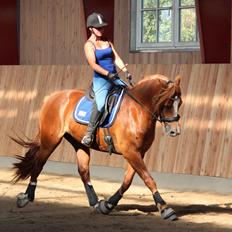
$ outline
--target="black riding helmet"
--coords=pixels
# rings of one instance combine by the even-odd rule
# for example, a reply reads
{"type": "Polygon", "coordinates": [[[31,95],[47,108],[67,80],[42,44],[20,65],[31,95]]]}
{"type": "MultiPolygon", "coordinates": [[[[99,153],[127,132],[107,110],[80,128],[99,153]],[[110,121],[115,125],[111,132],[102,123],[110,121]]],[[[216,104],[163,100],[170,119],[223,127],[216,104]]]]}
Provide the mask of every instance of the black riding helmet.
{"type": "Polygon", "coordinates": [[[103,27],[108,25],[105,21],[105,20],[102,14],[98,13],[94,13],[96,12],[92,13],[92,14],[88,16],[87,21],[87,28],[94,27],[94,28],[98,28],[103,27]]]}

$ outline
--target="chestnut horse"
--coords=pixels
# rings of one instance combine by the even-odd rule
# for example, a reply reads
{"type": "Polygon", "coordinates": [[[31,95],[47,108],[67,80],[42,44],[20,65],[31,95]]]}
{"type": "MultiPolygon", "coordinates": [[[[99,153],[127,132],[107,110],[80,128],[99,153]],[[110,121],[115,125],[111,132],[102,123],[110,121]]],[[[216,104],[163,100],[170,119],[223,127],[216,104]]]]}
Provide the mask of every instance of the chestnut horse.
{"type": "MultiPolygon", "coordinates": [[[[86,125],[78,124],[73,118],[73,113],[74,107],[78,101],[85,93],[79,90],[66,90],[57,92],[47,97],[42,107],[39,119],[39,131],[35,139],[30,141],[25,141],[21,139],[13,139],[22,146],[29,148],[24,156],[16,156],[21,161],[13,165],[16,170],[14,182],[26,179],[30,177],[30,181],[25,193],[20,193],[17,197],[17,207],[23,207],[30,201],[34,201],[37,179],[44,165],[54,150],[60,143],[63,137],[72,144],[76,152],[79,173],[84,185],[90,206],[95,208],[100,213],[107,214],[117,205],[119,201],[130,186],[135,173],[139,175],[151,192],[156,205],[163,219],[168,219],[173,220],[177,218],[175,211],[167,205],[159,193],[155,182],[149,173],[143,160],[145,153],[150,147],[155,137],[155,132],[156,122],[159,121],[164,127],[166,133],[171,136],[175,136],[180,134],[179,117],[178,111],[181,103],[180,77],[176,77],[175,81],[173,82],[163,75],[152,75],[144,78],[133,87],[126,89],[124,97],[119,111],[113,124],[109,129],[111,135],[114,143],[115,153],[121,155],[127,160],[128,164],[125,173],[124,179],[121,186],[115,194],[106,200],[99,201],[90,180],[89,164],[90,162],[90,148],[86,147],[80,143],[80,142],[86,131],[86,125]]],[[[104,140],[104,133],[102,128],[97,128],[94,142],[91,148],[102,151],[107,151],[108,147],[104,140]]]]}

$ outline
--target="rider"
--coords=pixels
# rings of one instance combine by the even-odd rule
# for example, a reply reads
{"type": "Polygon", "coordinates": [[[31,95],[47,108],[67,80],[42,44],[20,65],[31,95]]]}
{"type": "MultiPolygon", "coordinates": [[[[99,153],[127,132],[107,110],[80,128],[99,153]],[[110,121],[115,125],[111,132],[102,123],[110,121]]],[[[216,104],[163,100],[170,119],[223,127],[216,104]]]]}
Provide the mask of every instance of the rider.
{"type": "Polygon", "coordinates": [[[121,81],[117,75],[116,66],[124,72],[126,76],[126,78],[131,79],[131,74],[129,73],[122,60],[117,53],[112,43],[103,37],[104,29],[107,24],[102,14],[97,13],[93,13],[87,17],[87,28],[90,30],[91,34],[84,46],[85,55],[90,66],[94,70],[93,81],[93,90],[95,95],[95,99],[92,110],[90,120],[88,126],[86,135],[82,139],[81,143],[89,147],[93,141],[94,133],[100,118],[104,109],[105,101],[107,96],[109,92],[114,86],[114,84],[119,85],[125,85],[125,83],[121,81]]]}

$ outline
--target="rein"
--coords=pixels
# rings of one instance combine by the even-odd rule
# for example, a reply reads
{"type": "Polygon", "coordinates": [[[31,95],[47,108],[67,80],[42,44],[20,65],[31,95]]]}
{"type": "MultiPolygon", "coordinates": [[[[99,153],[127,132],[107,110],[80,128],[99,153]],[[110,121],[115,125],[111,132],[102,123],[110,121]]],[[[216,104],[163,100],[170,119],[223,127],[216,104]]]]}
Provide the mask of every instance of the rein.
{"type": "Polygon", "coordinates": [[[152,120],[156,121],[156,120],[160,122],[161,124],[162,122],[160,118],[157,114],[157,113],[150,111],[146,106],[145,108],[144,104],[140,101],[133,95],[126,90],[125,89],[125,93],[130,97],[141,106],[142,106],[142,108],[146,110],[146,111],[152,115],[152,120]]]}
{"type": "MultiPolygon", "coordinates": [[[[164,117],[161,115],[159,115],[155,112],[150,111],[147,107],[145,107],[143,103],[140,101],[133,95],[126,90],[128,89],[125,89],[125,93],[130,97],[136,102],[152,116],[152,120],[157,121],[158,121],[162,124],[163,123],[169,123],[179,121],[180,117],[180,116],[178,113],[176,116],[172,117],[164,117]]],[[[167,83],[167,84],[172,83],[174,82],[170,80],[167,83]]],[[[174,102],[178,100],[177,96],[174,100],[173,98],[174,102]]]]}

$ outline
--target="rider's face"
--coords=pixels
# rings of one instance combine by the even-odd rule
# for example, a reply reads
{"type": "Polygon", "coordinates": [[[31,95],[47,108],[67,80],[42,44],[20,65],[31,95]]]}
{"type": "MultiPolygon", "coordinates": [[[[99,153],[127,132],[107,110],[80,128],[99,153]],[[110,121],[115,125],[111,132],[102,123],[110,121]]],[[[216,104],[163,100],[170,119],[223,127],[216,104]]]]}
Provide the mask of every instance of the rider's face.
{"type": "Polygon", "coordinates": [[[100,27],[98,28],[92,28],[92,32],[98,37],[101,37],[103,35],[105,27],[104,29],[104,27],[100,27]]]}

